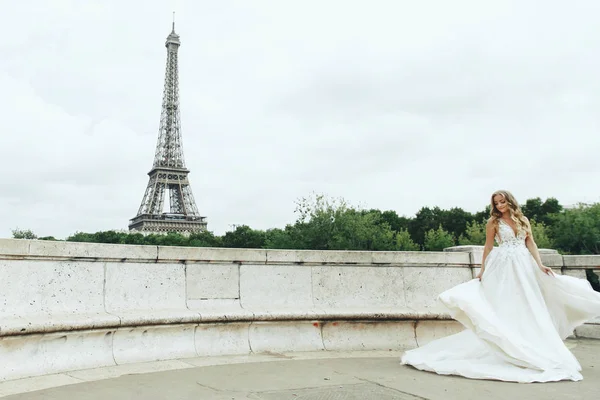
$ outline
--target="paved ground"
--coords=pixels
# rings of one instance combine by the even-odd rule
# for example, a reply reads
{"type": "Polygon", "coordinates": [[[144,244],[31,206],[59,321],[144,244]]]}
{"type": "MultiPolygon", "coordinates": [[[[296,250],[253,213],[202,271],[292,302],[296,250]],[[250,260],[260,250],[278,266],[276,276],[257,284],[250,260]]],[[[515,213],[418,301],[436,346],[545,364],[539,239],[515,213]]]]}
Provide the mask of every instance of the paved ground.
{"type": "Polygon", "coordinates": [[[456,377],[440,376],[399,365],[397,352],[315,353],[299,353],[279,355],[259,355],[244,357],[226,357],[171,361],[105,368],[0,384],[0,394],[58,385],[63,386],[3,397],[7,400],[93,400],[97,399],[126,400],[182,400],[186,399],[229,400],[251,399],[256,400],[351,400],[478,399],[493,400],[576,399],[600,399],[600,340],[577,340],[568,343],[582,364],[584,380],[579,382],[564,382],[540,384],[518,384],[490,381],[479,381],[456,377]],[[206,365],[219,363],[223,365],[206,365]]]}

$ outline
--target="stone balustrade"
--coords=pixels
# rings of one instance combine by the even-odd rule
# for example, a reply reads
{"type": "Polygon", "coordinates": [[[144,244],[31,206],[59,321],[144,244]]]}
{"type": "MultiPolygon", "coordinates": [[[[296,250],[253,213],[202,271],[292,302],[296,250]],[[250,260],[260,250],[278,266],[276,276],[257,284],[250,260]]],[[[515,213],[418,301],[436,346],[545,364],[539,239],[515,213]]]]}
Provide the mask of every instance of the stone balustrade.
{"type": "MultiPolygon", "coordinates": [[[[0,370],[0,380],[10,379],[128,363],[192,357],[271,352],[334,350],[382,350],[414,347],[460,330],[460,325],[452,321],[436,301],[437,293],[475,277],[481,257],[481,248],[464,246],[437,252],[290,251],[282,250],[191,248],[98,244],[28,240],[0,239],[0,370]]],[[[587,268],[600,269],[600,256],[562,256],[552,251],[543,253],[544,262],[559,272],[582,277],[587,268]]],[[[593,322],[577,329],[577,335],[600,338],[600,322],[593,322]]]]}

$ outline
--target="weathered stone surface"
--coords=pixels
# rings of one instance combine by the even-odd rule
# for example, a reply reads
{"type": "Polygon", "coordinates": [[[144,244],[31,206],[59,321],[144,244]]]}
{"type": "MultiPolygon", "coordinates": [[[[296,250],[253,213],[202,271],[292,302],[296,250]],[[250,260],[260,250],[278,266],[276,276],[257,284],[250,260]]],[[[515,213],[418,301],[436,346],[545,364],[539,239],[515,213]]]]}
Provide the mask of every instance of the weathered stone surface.
{"type": "Polygon", "coordinates": [[[239,299],[239,265],[230,263],[226,264],[219,263],[217,264],[190,264],[186,266],[187,300],[205,299],[239,299]]]}
{"type": "Polygon", "coordinates": [[[583,338],[596,339],[600,339],[600,319],[596,319],[592,321],[576,328],[575,333],[577,337],[583,338]]]}
{"type": "Polygon", "coordinates": [[[0,331],[0,335],[19,333],[23,334],[48,331],[72,330],[79,327],[91,329],[119,325],[119,318],[105,313],[103,282],[104,278],[104,263],[64,261],[0,260],[0,331]]]}
{"type": "Polygon", "coordinates": [[[270,322],[255,322],[250,325],[249,332],[249,340],[251,350],[256,353],[267,352],[282,352],[313,351],[324,350],[321,334],[321,328],[318,321],[292,321],[288,322],[268,323],[270,322]]]}
{"type": "Polygon", "coordinates": [[[254,315],[253,321],[274,321],[327,320],[407,320],[432,319],[448,319],[449,315],[443,310],[426,309],[420,310],[401,308],[373,307],[368,308],[364,307],[357,307],[355,308],[330,308],[296,309],[286,308],[282,309],[262,310],[257,309],[253,311],[254,315]]]}
{"type": "Polygon", "coordinates": [[[405,308],[380,306],[374,306],[372,307],[363,307],[327,308],[315,310],[311,314],[312,318],[320,320],[342,320],[351,321],[360,320],[364,321],[379,320],[391,321],[404,320],[408,320],[412,321],[425,319],[432,320],[441,320],[450,319],[449,313],[445,310],[424,309],[420,310],[405,308]]]}
{"type": "Polygon", "coordinates": [[[333,351],[374,350],[398,350],[404,348],[416,346],[414,326],[414,321],[333,321],[324,323],[322,329],[323,343],[326,350],[333,351]]]}
{"type": "Polygon", "coordinates": [[[468,267],[470,263],[468,254],[457,252],[406,252],[406,264],[417,267],[418,266],[428,267],[433,265],[438,266],[444,265],[445,266],[463,266],[468,267]]]}
{"type": "Polygon", "coordinates": [[[46,313],[77,313],[104,312],[104,295],[103,291],[104,269],[104,263],[16,260],[0,260],[0,313],[1,317],[46,313]]]}
{"type": "MultiPolygon", "coordinates": [[[[473,278],[477,249],[431,253],[419,252],[342,252],[214,249],[108,245],[11,240],[0,240],[0,342],[0,358],[17,367],[6,371],[9,377],[29,376],[117,363],[128,363],[227,354],[247,354],[251,352],[278,352],[398,348],[421,344],[454,332],[460,325],[450,321],[446,310],[435,300],[440,292],[473,278]],[[30,335],[37,332],[47,332],[43,335],[30,335]],[[28,356],[32,361],[20,361],[28,356]]],[[[600,261],[600,256],[565,256],[566,274],[584,278],[584,268],[594,268],[600,261]]],[[[593,322],[577,329],[577,336],[595,337],[599,323],[593,322]]],[[[546,264],[559,269],[563,264],[563,256],[548,253],[543,255],[546,264]]]]}
{"type": "Polygon", "coordinates": [[[254,321],[266,321],[270,322],[277,321],[304,321],[321,319],[325,317],[325,311],[313,308],[299,308],[297,309],[287,306],[283,308],[275,308],[271,307],[267,309],[257,307],[253,309],[254,321]]]}
{"type": "Polygon", "coordinates": [[[0,337],[0,381],[82,369],[106,366],[115,364],[112,354],[112,338],[113,332],[100,330],[68,333],[58,333],[5,337],[0,337]]]}
{"type": "Polygon", "coordinates": [[[382,251],[378,252],[373,252],[372,258],[374,264],[387,264],[391,266],[428,266],[441,264],[461,266],[467,266],[470,261],[469,254],[467,251],[463,252],[455,252],[451,253],[439,252],[403,252],[382,251]]]}
{"type": "Polygon", "coordinates": [[[216,322],[239,321],[250,321],[254,320],[254,313],[250,310],[242,308],[239,299],[207,299],[203,300],[188,300],[187,304],[189,309],[200,313],[201,322],[216,322]]]}
{"type": "Polygon", "coordinates": [[[29,252],[29,248],[32,241],[31,240],[17,239],[0,239],[0,258],[15,258],[15,256],[19,256],[23,257],[28,256],[29,252]]]}
{"type": "Polygon", "coordinates": [[[457,245],[459,246],[455,246],[444,248],[443,251],[446,252],[452,252],[469,253],[475,251],[483,251],[484,246],[480,245],[457,245]]]}
{"type": "Polygon", "coordinates": [[[313,307],[311,281],[311,269],[304,266],[274,265],[241,265],[240,270],[240,287],[241,303],[244,308],[267,310],[280,308],[309,309],[313,307]]]}
{"type": "Polygon", "coordinates": [[[152,326],[145,327],[119,328],[114,335],[113,346],[114,361],[118,364],[154,361],[182,358],[191,358],[197,355],[195,348],[195,325],[190,324],[186,325],[152,326]]]}
{"type": "Polygon", "coordinates": [[[600,255],[563,255],[564,263],[565,268],[575,267],[592,268],[600,269],[600,255]]]}
{"type": "Polygon", "coordinates": [[[407,264],[407,260],[409,259],[409,252],[384,251],[372,252],[372,260],[373,264],[378,265],[403,266],[407,264]]]}
{"type": "Polygon", "coordinates": [[[207,263],[212,262],[221,262],[252,263],[264,264],[266,261],[266,250],[258,249],[237,249],[215,248],[191,247],[158,246],[158,258],[160,261],[193,262],[203,262],[207,263]]]}
{"type": "Polygon", "coordinates": [[[466,253],[468,256],[468,260],[467,262],[473,266],[477,266],[481,264],[484,246],[472,245],[462,245],[458,246],[455,246],[444,249],[444,252],[455,253],[466,253]]]}
{"type": "Polygon", "coordinates": [[[462,331],[466,328],[456,321],[442,321],[420,320],[415,323],[415,335],[418,346],[422,346],[434,340],[454,334],[462,331]]]}
{"type": "Polygon", "coordinates": [[[234,323],[202,324],[197,327],[195,333],[195,345],[198,356],[218,356],[225,355],[246,354],[250,354],[249,329],[250,323],[234,323]]]}
{"type": "Polygon", "coordinates": [[[267,250],[267,262],[270,264],[327,264],[331,265],[346,264],[350,265],[363,264],[371,264],[373,252],[363,251],[326,251],[304,250],[267,250]]]}
{"type": "Polygon", "coordinates": [[[472,279],[472,273],[470,268],[462,268],[458,267],[454,268],[434,267],[429,268],[413,267],[404,267],[404,287],[407,307],[418,310],[427,309],[443,310],[443,307],[437,301],[437,296],[444,291],[459,284],[472,279]]]}
{"type": "Polygon", "coordinates": [[[22,335],[36,333],[45,333],[108,328],[114,328],[120,326],[120,317],[102,312],[100,313],[88,313],[78,314],[64,313],[42,314],[19,316],[3,318],[0,323],[0,336],[16,335],[22,335]]]}
{"type": "Polygon", "coordinates": [[[93,243],[86,243],[31,240],[30,247],[28,255],[34,257],[67,258],[109,259],[126,261],[127,260],[135,261],[142,260],[156,260],[158,255],[156,246],[125,245],[93,243]]]}
{"type": "Polygon", "coordinates": [[[107,311],[112,312],[146,310],[185,309],[186,296],[185,291],[185,271],[183,265],[171,264],[138,264],[132,263],[122,264],[108,263],[106,273],[106,305],[107,311]]]}
{"type": "Polygon", "coordinates": [[[559,254],[549,253],[542,253],[540,250],[540,257],[544,265],[548,267],[561,269],[564,265],[563,256],[559,254]]]}
{"type": "Polygon", "coordinates": [[[581,279],[587,279],[585,269],[576,269],[572,268],[574,269],[565,269],[564,274],[565,275],[570,276],[581,279]]]}
{"type": "Polygon", "coordinates": [[[129,325],[190,322],[198,321],[200,317],[198,313],[187,309],[186,304],[185,266],[181,264],[164,264],[108,263],[106,269],[106,309],[109,313],[120,316],[123,325],[129,325]]]}
{"type": "Polygon", "coordinates": [[[386,267],[352,268],[336,266],[328,266],[318,267],[314,266],[312,270],[312,293],[315,306],[320,307],[336,308],[371,307],[382,306],[403,308],[405,305],[403,269],[396,267],[386,267]]]}

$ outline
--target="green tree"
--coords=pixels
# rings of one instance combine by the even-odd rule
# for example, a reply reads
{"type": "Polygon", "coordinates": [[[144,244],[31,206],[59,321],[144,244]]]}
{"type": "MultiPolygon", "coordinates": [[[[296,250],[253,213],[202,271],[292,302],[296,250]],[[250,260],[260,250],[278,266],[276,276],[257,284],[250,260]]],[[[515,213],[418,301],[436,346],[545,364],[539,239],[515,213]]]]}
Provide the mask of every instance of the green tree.
{"type": "MultiPolygon", "coordinates": [[[[102,231],[94,233],[90,233],[78,232],[71,236],[66,239],[67,241],[78,242],[102,243],[117,244],[148,244],[145,239],[141,242],[137,243],[127,241],[130,236],[130,233],[117,232],[113,230],[108,231],[102,231]]],[[[137,234],[141,237],[143,235],[137,234]]]]}
{"type": "Polygon", "coordinates": [[[27,229],[27,230],[17,228],[12,230],[12,234],[13,238],[18,239],[36,239],[38,238],[36,234],[31,230],[27,229]]]}
{"type": "Polygon", "coordinates": [[[553,216],[553,222],[550,228],[550,236],[552,237],[556,249],[568,254],[600,254],[600,202],[592,205],[580,205],[572,209],[567,209],[560,213],[553,216]]]}
{"type": "Polygon", "coordinates": [[[476,221],[480,223],[486,223],[490,216],[491,209],[491,205],[487,205],[484,210],[479,212],[475,213],[473,220],[476,221]]]}
{"type": "Polygon", "coordinates": [[[223,247],[223,242],[221,236],[217,236],[211,231],[202,231],[200,232],[195,232],[191,234],[188,239],[190,246],[199,247],[223,247]]]}
{"type": "Polygon", "coordinates": [[[581,204],[576,208],[563,211],[559,214],[555,214],[553,218],[554,222],[552,226],[554,229],[550,232],[556,234],[553,237],[557,246],[556,241],[561,240],[564,249],[570,253],[585,254],[600,254],[600,202],[593,204],[581,204]],[[567,237],[571,234],[571,238],[567,237]]]}
{"type": "Polygon", "coordinates": [[[189,236],[186,236],[177,232],[168,232],[167,234],[157,235],[150,235],[146,236],[146,240],[155,239],[155,244],[159,246],[176,246],[187,247],[189,242],[189,236]]]}
{"type": "MultiPolygon", "coordinates": [[[[331,250],[336,249],[361,250],[439,250],[457,243],[482,245],[485,240],[485,224],[489,216],[489,205],[482,211],[472,214],[456,207],[446,210],[435,207],[423,207],[411,218],[400,216],[393,210],[362,209],[349,205],[344,199],[330,199],[323,195],[315,195],[296,201],[297,220],[283,229],[254,230],[244,224],[220,237],[208,231],[184,235],[176,233],[144,235],[140,233],[130,232],[105,231],[93,233],[77,232],[65,240],[70,241],[143,245],[217,247],[228,247],[331,250]]],[[[524,212],[532,222],[532,227],[539,247],[555,248],[563,253],[574,254],[600,254],[600,204],[582,205],[574,209],[565,210],[555,198],[551,197],[543,201],[537,197],[527,200],[523,206],[524,212]]],[[[39,238],[30,230],[14,229],[12,237],[46,240],[57,240],[51,236],[39,238]]]]}
{"type": "Polygon", "coordinates": [[[297,238],[299,232],[297,231],[295,227],[291,225],[287,225],[285,229],[281,229],[277,228],[270,229],[265,232],[265,248],[270,249],[300,249],[304,248],[301,240],[297,238]]]}
{"type": "Polygon", "coordinates": [[[353,209],[349,209],[337,216],[334,232],[331,238],[330,245],[330,249],[365,250],[394,250],[396,246],[395,234],[387,222],[382,221],[381,215],[374,213],[362,213],[353,209]]]}
{"type": "Polygon", "coordinates": [[[535,220],[530,220],[532,233],[536,243],[539,248],[544,248],[548,249],[553,248],[553,243],[548,234],[548,230],[545,224],[540,222],[536,222],[535,220]]]}
{"type": "Polygon", "coordinates": [[[211,231],[205,231],[192,233],[188,236],[175,232],[170,232],[162,234],[158,234],[154,233],[145,235],[138,232],[130,232],[100,231],[102,232],[90,233],[78,232],[66,239],[67,241],[78,242],[103,243],[141,245],[168,246],[197,247],[221,247],[221,237],[215,236],[211,231]]]}
{"type": "Polygon", "coordinates": [[[528,199],[522,207],[523,213],[531,220],[548,225],[552,223],[552,216],[562,211],[563,208],[556,198],[547,198],[543,203],[540,197],[535,197],[537,198],[528,199]]]}
{"type": "Polygon", "coordinates": [[[419,245],[414,242],[411,237],[409,232],[405,228],[396,232],[396,250],[401,251],[416,251],[420,250],[419,245]]]}
{"type": "Polygon", "coordinates": [[[148,238],[142,234],[138,232],[134,233],[132,233],[126,234],[120,239],[122,243],[126,244],[137,245],[143,245],[148,244],[150,243],[148,238]]]}
{"type": "Polygon", "coordinates": [[[424,245],[426,233],[432,229],[436,229],[441,223],[440,216],[442,210],[438,207],[431,208],[427,207],[422,207],[417,213],[414,218],[410,221],[408,230],[409,230],[411,236],[416,243],[422,246],[424,245]]]}
{"type": "Polygon", "coordinates": [[[96,237],[95,234],[86,233],[82,232],[76,232],[76,233],[66,238],[66,241],[77,242],[94,242],[96,237]]]}
{"type": "Polygon", "coordinates": [[[441,225],[436,229],[432,229],[426,232],[424,243],[424,247],[426,251],[440,251],[445,248],[454,246],[455,242],[454,237],[450,233],[443,229],[441,225]]]}
{"type": "Polygon", "coordinates": [[[126,244],[126,237],[129,234],[114,231],[110,231],[106,231],[98,232],[94,234],[95,238],[94,242],[103,243],[109,243],[126,244]]]}
{"type": "Polygon", "coordinates": [[[465,211],[461,208],[454,207],[449,210],[441,210],[440,215],[440,222],[443,228],[447,231],[455,237],[453,238],[458,238],[465,235],[468,225],[474,218],[472,214],[465,211]]]}
{"type": "MultiPolygon", "coordinates": [[[[554,214],[557,214],[563,211],[563,207],[556,198],[551,197],[546,199],[542,205],[542,210],[545,216],[545,219],[554,214]]],[[[548,221],[542,221],[540,222],[548,223],[548,221]]]]}
{"type": "Polygon", "coordinates": [[[412,238],[418,244],[423,246],[425,241],[426,233],[431,230],[435,230],[440,226],[455,238],[465,235],[468,224],[476,218],[472,214],[460,208],[456,207],[449,210],[444,210],[437,207],[430,208],[424,207],[419,210],[414,218],[408,222],[408,228],[412,238]]]}
{"type": "MultiPolygon", "coordinates": [[[[392,250],[396,248],[396,241],[394,233],[389,224],[383,220],[382,213],[358,209],[351,206],[343,199],[330,199],[323,195],[315,195],[310,198],[302,198],[296,202],[298,218],[294,225],[286,227],[285,231],[288,236],[285,240],[291,247],[304,249],[327,250],[392,250]]],[[[283,237],[282,232],[278,232],[276,237],[273,232],[268,242],[269,246],[276,245],[281,248],[283,237]],[[278,238],[279,242],[275,243],[274,238],[278,238]]]]}
{"type": "Polygon", "coordinates": [[[393,231],[397,232],[401,230],[405,230],[409,228],[408,227],[410,219],[404,216],[399,216],[396,211],[390,210],[385,211],[381,211],[376,209],[371,209],[367,211],[364,209],[363,213],[367,213],[376,214],[379,220],[383,223],[387,223],[393,231]]]}
{"type": "Polygon", "coordinates": [[[44,237],[40,237],[37,239],[41,240],[52,241],[56,241],[59,239],[57,239],[53,236],[46,236],[44,237]]]}
{"type": "Polygon", "coordinates": [[[246,225],[237,225],[233,231],[226,232],[222,239],[223,247],[232,248],[263,248],[265,245],[266,236],[264,231],[254,230],[246,225]]]}
{"type": "Polygon", "coordinates": [[[527,199],[525,203],[520,206],[522,210],[524,215],[528,217],[531,220],[541,221],[545,214],[543,210],[543,203],[540,197],[535,198],[527,199]]]}
{"type": "Polygon", "coordinates": [[[461,235],[458,240],[458,245],[484,245],[486,240],[486,223],[482,222],[473,221],[468,224],[464,235],[461,235]]]}
{"type": "Polygon", "coordinates": [[[340,221],[340,216],[348,210],[346,202],[342,199],[329,199],[323,195],[314,195],[308,199],[304,197],[296,201],[296,212],[298,216],[297,220],[290,232],[300,248],[307,249],[324,250],[331,249],[331,239],[338,228],[340,221]]]}

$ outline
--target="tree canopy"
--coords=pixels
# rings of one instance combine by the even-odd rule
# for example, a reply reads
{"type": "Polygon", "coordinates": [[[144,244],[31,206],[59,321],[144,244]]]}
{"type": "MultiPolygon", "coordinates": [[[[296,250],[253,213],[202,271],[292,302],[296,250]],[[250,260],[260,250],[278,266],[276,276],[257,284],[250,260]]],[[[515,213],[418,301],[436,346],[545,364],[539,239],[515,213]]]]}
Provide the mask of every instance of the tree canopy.
{"type": "MultiPolygon", "coordinates": [[[[296,221],[281,228],[271,228],[266,230],[254,229],[245,224],[235,225],[221,237],[209,231],[195,233],[188,236],[176,233],[145,235],[133,232],[104,231],[93,233],[76,232],[64,240],[82,242],[210,247],[335,250],[412,250],[437,250],[456,245],[483,245],[485,241],[485,223],[489,215],[489,205],[482,211],[472,213],[456,207],[447,210],[436,207],[423,207],[412,217],[398,215],[394,210],[365,209],[353,206],[343,199],[333,199],[323,195],[314,195],[296,200],[296,221]]],[[[522,208],[525,214],[531,220],[533,233],[540,248],[554,248],[565,254],[600,254],[600,204],[584,205],[566,209],[554,198],[543,200],[539,197],[526,200],[522,208]]],[[[53,236],[39,238],[30,229],[13,229],[13,238],[56,240],[53,236]]]]}
{"type": "MultiPolygon", "coordinates": [[[[478,212],[472,213],[456,207],[446,210],[436,207],[422,207],[414,217],[400,216],[393,210],[365,209],[353,206],[343,199],[332,199],[322,195],[314,195],[296,200],[296,221],[282,228],[254,229],[245,224],[235,225],[221,237],[209,231],[185,235],[176,233],[144,235],[140,233],[105,231],[93,233],[78,232],[66,238],[65,241],[149,245],[207,247],[292,249],[396,251],[439,251],[455,245],[483,245],[485,241],[485,224],[489,214],[489,206],[478,212]]],[[[585,205],[565,209],[554,197],[543,200],[539,197],[526,200],[522,207],[525,214],[531,221],[533,233],[539,248],[554,248],[564,254],[600,254],[600,203],[585,205]]],[[[13,238],[55,240],[52,236],[38,238],[32,230],[13,229],[13,238]]],[[[600,290],[599,277],[589,270],[588,278],[596,290],[600,290]]]]}

